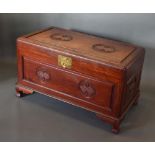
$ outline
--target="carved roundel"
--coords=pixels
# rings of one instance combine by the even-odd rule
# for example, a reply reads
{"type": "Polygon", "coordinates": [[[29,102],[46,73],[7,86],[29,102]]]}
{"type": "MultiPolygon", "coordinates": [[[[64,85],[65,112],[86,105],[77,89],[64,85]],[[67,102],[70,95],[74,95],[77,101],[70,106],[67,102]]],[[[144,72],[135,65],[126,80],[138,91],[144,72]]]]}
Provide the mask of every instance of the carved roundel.
{"type": "Polygon", "coordinates": [[[82,95],[83,95],[87,98],[93,97],[94,96],[96,92],[92,85],[89,81],[85,80],[83,80],[79,83],[79,87],[81,91],[82,95]]]}
{"type": "Polygon", "coordinates": [[[51,37],[53,40],[66,41],[71,41],[73,39],[72,36],[64,34],[58,33],[51,35],[51,37]]]}
{"type": "Polygon", "coordinates": [[[91,47],[96,51],[99,51],[107,53],[110,53],[115,52],[115,48],[113,47],[108,46],[103,44],[95,44],[91,47]]]}
{"type": "Polygon", "coordinates": [[[42,68],[38,68],[40,69],[37,69],[36,73],[38,78],[39,78],[40,81],[45,82],[49,80],[50,80],[50,73],[46,70],[42,68]]]}

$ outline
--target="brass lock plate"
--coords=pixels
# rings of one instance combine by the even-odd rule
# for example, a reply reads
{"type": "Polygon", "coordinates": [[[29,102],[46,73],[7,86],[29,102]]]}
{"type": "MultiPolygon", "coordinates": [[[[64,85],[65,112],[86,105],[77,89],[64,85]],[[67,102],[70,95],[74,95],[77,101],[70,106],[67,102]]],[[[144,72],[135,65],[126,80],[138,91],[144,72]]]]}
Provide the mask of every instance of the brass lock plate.
{"type": "Polygon", "coordinates": [[[64,68],[66,68],[70,69],[72,66],[72,58],[71,57],[67,57],[62,55],[58,55],[58,65],[64,68]]]}

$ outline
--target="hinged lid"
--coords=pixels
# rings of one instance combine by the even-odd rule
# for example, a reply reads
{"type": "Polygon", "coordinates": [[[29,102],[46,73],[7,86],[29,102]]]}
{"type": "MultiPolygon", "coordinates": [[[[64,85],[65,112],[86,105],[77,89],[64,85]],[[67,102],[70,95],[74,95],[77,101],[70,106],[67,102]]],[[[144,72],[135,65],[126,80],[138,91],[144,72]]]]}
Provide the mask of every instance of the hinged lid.
{"type": "Polygon", "coordinates": [[[112,40],[94,36],[74,31],[57,28],[51,28],[43,31],[26,36],[26,38],[36,42],[34,43],[40,43],[43,45],[51,48],[60,50],[61,49],[65,52],[86,58],[95,60],[101,62],[107,62],[121,66],[120,64],[124,64],[122,63],[135,51],[136,47],[136,46],[130,44],[112,40]]]}

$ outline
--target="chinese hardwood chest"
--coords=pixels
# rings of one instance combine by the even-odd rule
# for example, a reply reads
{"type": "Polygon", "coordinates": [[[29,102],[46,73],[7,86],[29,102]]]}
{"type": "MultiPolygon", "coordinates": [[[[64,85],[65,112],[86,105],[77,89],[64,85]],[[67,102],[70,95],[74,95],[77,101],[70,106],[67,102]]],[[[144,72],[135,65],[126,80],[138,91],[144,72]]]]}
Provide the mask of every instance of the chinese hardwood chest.
{"type": "Polygon", "coordinates": [[[74,31],[51,27],[47,29],[24,36],[17,39],[18,70],[18,81],[16,87],[17,96],[21,96],[23,94],[30,94],[34,92],[38,92],[83,108],[96,113],[97,116],[108,123],[112,124],[112,131],[116,133],[119,132],[120,123],[123,119],[125,115],[132,105],[136,104],[140,93],[139,88],[141,75],[145,52],[143,48],[127,43],[103,38],[74,31]]]}

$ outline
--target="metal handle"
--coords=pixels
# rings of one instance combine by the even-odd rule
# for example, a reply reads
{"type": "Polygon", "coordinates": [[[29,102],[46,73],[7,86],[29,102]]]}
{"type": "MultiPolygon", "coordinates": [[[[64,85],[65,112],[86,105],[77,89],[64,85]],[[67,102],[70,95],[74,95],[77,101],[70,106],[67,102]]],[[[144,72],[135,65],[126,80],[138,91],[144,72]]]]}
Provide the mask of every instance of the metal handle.
{"type": "Polygon", "coordinates": [[[60,55],[58,55],[58,65],[64,68],[66,68],[70,69],[72,66],[72,58],[60,55]]]}

